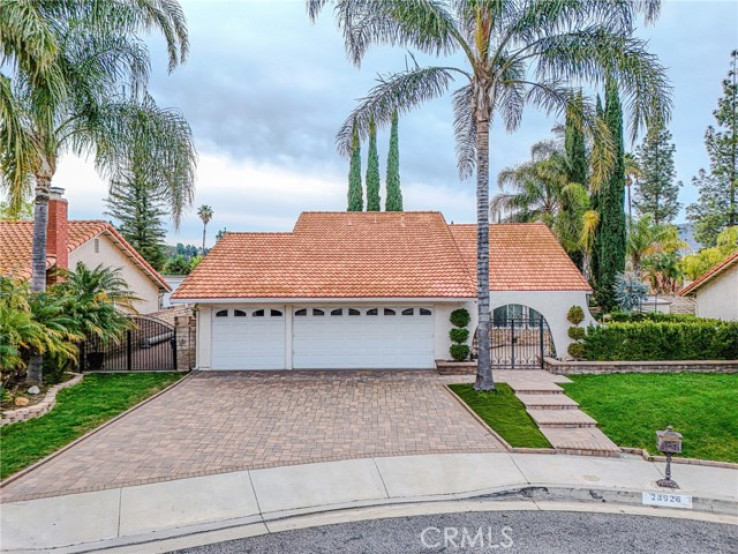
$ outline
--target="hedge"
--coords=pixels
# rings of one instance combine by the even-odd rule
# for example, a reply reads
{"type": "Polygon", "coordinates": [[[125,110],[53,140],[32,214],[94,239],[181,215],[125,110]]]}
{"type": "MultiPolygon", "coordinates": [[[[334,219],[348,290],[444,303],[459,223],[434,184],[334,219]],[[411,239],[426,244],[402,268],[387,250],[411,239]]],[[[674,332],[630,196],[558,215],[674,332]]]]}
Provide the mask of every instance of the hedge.
{"type": "Polygon", "coordinates": [[[738,322],[727,322],[697,319],[690,322],[660,322],[650,321],[608,324],[603,326],[593,326],[588,328],[587,336],[584,340],[584,358],[591,361],[704,360],[738,360],[738,322]]]}
{"type": "Polygon", "coordinates": [[[647,321],[677,323],[680,322],[718,321],[716,320],[710,320],[703,318],[698,318],[694,315],[690,314],[676,314],[656,312],[613,312],[600,316],[598,319],[606,323],[611,323],[640,322],[647,321]]]}

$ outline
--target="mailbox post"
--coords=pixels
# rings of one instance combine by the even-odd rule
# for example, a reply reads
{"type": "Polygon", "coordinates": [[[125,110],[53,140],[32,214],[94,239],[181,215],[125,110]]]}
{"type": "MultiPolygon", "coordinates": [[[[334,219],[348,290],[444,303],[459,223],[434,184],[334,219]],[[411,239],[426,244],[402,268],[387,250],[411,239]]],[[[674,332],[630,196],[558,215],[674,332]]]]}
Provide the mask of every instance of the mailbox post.
{"type": "Polygon", "coordinates": [[[672,430],[672,426],[667,426],[666,430],[656,432],[658,444],[657,449],[666,455],[666,478],[657,481],[658,486],[669,488],[679,488],[677,483],[671,479],[671,458],[673,454],[682,453],[682,435],[672,430]]]}

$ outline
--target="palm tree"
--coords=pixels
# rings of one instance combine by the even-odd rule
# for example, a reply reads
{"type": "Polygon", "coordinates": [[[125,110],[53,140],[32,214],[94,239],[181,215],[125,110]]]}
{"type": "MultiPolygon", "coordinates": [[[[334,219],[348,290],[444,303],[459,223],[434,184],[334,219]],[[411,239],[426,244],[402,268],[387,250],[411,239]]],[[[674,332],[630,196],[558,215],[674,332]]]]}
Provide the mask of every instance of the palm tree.
{"type": "Polygon", "coordinates": [[[198,217],[202,220],[203,224],[203,233],[202,254],[205,255],[206,237],[206,230],[208,223],[212,220],[213,214],[212,208],[208,205],[201,205],[197,211],[198,217]]]}
{"type": "MultiPolygon", "coordinates": [[[[645,42],[632,36],[636,17],[643,13],[647,22],[657,17],[661,1],[589,0],[554,2],[547,0],[455,0],[439,1],[373,0],[335,0],[335,14],[349,56],[358,66],[371,44],[408,46],[433,56],[461,53],[462,66],[408,67],[405,71],[380,78],[379,82],[359,104],[338,133],[339,149],[349,154],[354,123],[365,138],[368,134],[370,121],[387,125],[396,111],[404,113],[428,100],[444,95],[457,77],[465,83],[453,93],[454,121],[459,173],[466,178],[476,171],[478,249],[477,258],[479,359],[475,389],[494,390],[489,353],[489,155],[490,125],[497,114],[509,132],[519,128],[524,105],[531,104],[548,112],[563,113],[574,94],[571,87],[580,82],[601,82],[609,75],[616,79],[633,110],[633,132],[657,114],[668,119],[670,106],[665,70],[647,50],[645,42]]],[[[583,102],[577,114],[580,124],[594,126],[596,119],[592,104],[583,102]]],[[[307,0],[308,15],[315,20],[329,0],[307,0]]],[[[603,135],[602,125],[594,129],[603,135]]]]}
{"type": "MultiPolygon", "coordinates": [[[[6,117],[0,124],[0,169],[3,187],[9,192],[11,206],[20,206],[33,180],[35,187],[31,288],[35,293],[45,290],[46,268],[46,231],[49,194],[58,159],[65,153],[93,154],[97,171],[106,176],[115,176],[126,159],[126,146],[131,140],[132,121],[148,108],[138,99],[146,86],[149,69],[148,49],[137,33],[154,28],[161,30],[167,42],[170,70],[186,57],[188,45],[184,16],[176,0],[111,0],[104,2],[89,0],[40,0],[37,12],[52,31],[58,49],[47,71],[57,77],[52,80],[35,80],[23,64],[17,63],[3,102],[6,117]]],[[[31,382],[40,382],[41,362],[37,355],[29,368],[28,377],[31,382]]],[[[17,47],[13,53],[18,60],[24,59],[23,48],[17,47]]],[[[176,202],[173,206],[176,225],[180,217],[176,202]]],[[[148,137],[152,148],[160,137],[148,137]]],[[[32,18],[23,25],[34,25],[32,18]]]]}

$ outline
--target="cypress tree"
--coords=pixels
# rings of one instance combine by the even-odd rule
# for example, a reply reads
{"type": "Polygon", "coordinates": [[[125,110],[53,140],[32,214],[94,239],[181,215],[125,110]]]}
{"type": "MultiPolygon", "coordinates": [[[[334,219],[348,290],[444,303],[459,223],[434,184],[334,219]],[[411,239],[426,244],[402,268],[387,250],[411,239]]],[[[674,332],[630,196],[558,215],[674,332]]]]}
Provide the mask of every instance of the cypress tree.
{"type": "MultiPolygon", "coordinates": [[[[571,100],[566,113],[564,144],[568,170],[567,179],[569,183],[576,183],[588,189],[588,163],[585,138],[581,124],[580,117],[583,102],[581,92],[571,100]]],[[[583,211],[583,206],[574,206],[565,195],[562,201],[559,227],[562,241],[571,259],[581,271],[584,266],[584,255],[578,247],[583,211]]]]}
{"type": "Polygon", "coordinates": [[[377,147],[376,126],[373,120],[370,123],[370,129],[368,161],[366,177],[367,199],[367,211],[381,211],[380,196],[380,186],[379,163],[377,147]]]}
{"type": "Polygon", "coordinates": [[[679,211],[678,192],[683,183],[675,181],[676,172],[674,162],[675,146],[671,141],[672,135],[660,122],[649,128],[641,146],[636,151],[638,162],[643,174],[637,185],[634,202],[636,208],[641,216],[650,214],[655,224],[669,223],[676,217],[679,211]]]}
{"type": "Polygon", "coordinates": [[[402,192],[400,189],[400,145],[398,144],[397,119],[397,109],[392,115],[392,129],[390,132],[390,147],[387,156],[387,197],[384,205],[384,209],[389,212],[402,212],[402,192]]]}
{"type": "Polygon", "coordinates": [[[385,211],[403,211],[403,206],[402,195],[400,186],[399,165],[398,123],[398,114],[396,109],[392,118],[389,149],[387,163],[386,186],[386,198],[385,211]]]}
{"type": "Polygon", "coordinates": [[[350,164],[348,198],[348,211],[363,211],[363,198],[361,174],[361,158],[359,137],[357,128],[354,126],[352,142],[352,152],[350,164]]]}
{"type": "MultiPolygon", "coordinates": [[[[607,183],[603,183],[599,188],[591,193],[590,199],[591,209],[600,214],[600,220],[596,227],[590,263],[590,280],[593,287],[597,292],[599,279],[601,262],[602,240],[602,231],[603,227],[602,220],[602,198],[604,190],[607,188],[607,183]]],[[[596,95],[596,114],[598,118],[604,119],[604,112],[600,95],[596,95]]]]}
{"type": "Polygon", "coordinates": [[[599,274],[595,292],[599,305],[605,309],[610,310],[617,304],[613,288],[617,274],[623,272],[625,268],[626,242],[626,220],[624,207],[625,195],[625,177],[623,123],[623,116],[616,82],[610,78],[606,82],[606,89],[604,117],[611,134],[615,151],[615,159],[611,175],[600,192],[599,201],[601,223],[600,228],[599,274]]]}

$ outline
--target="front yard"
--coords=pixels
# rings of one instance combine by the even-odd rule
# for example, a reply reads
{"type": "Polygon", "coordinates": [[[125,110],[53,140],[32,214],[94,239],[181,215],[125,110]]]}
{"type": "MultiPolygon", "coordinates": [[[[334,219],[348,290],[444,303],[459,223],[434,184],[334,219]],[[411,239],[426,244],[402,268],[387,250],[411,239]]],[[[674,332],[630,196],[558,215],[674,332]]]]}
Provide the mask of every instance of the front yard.
{"type": "Polygon", "coordinates": [[[581,409],[597,420],[602,431],[619,446],[643,448],[656,455],[656,430],[661,430],[670,425],[683,435],[683,457],[717,460],[738,463],[738,374],[681,374],[569,375],[573,383],[561,385],[569,396],[579,403],[581,409]]]}
{"type": "Polygon", "coordinates": [[[1,427],[0,432],[0,478],[4,478],[48,455],[129,408],[166,387],[183,376],[183,374],[167,373],[137,373],[131,374],[87,374],[82,383],[58,393],[56,405],[51,412],[42,417],[1,427]]]}
{"type": "Polygon", "coordinates": [[[449,386],[480,418],[503,438],[513,447],[528,448],[551,448],[550,444],[526,411],[525,407],[508,385],[504,383],[496,383],[497,392],[482,392],[474,390],[473,384],[455,384],[449,386]]]}

